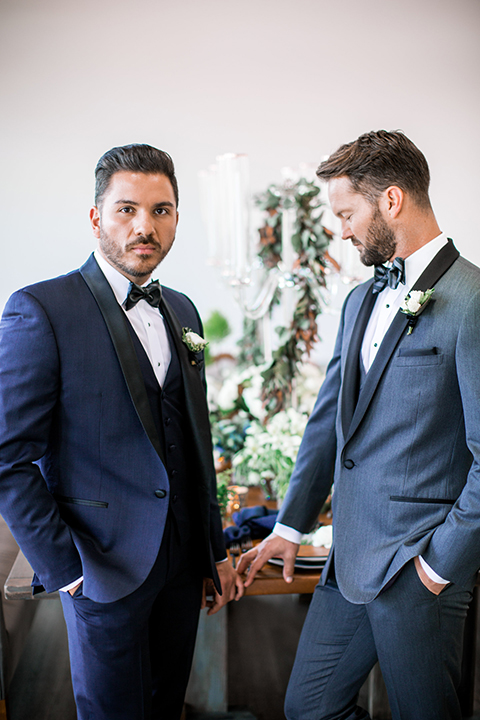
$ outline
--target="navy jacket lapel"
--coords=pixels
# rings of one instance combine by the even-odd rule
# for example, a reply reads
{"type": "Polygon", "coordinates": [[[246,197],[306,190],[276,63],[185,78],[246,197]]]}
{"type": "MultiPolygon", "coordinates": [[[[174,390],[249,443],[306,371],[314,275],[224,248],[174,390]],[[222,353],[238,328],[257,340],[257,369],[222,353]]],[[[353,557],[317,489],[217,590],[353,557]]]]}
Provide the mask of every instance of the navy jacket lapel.
{"type": "MultiPolygon", "coordinates": [[[[400,339],[406,330],[408,322],[408,316],[399,311],[393,320],[382,342],[376,357],[366,376],[365,382],[361,392],[350,423],[346,433],[344,428],[344,437],[346,443],[354,433],[366,412],[376,388],[395,349],[400,339]]],[[[460,255],[450,239],[448,243],[440,250],[413,286],[412,290],[426,290],[433,287],[460,255]]],[[[362,329],[360,341],[356,338],[359,353],[367,323],[362,315],[362,329]]],[[[348,360],[358,368],[359,355],[350,359],[350,351],[348,360]]],[[[365,302],[364,301],[357,320],[358,324],[365,302]]],[[[374,306],[372,302],[370,312],[374,306]]]]}
{"type": "Polygon", "coordinates": [[[140,365],[127,325],[128,321],[123,311],[119,305],[111,288],[92,254],[87,261],[80,269],[80,273],[94,296],[104,319],[113,344],[134,406],[147,435],[165,467],[166,466],[163,448],[157,432],[151,411],[140,365]]]}

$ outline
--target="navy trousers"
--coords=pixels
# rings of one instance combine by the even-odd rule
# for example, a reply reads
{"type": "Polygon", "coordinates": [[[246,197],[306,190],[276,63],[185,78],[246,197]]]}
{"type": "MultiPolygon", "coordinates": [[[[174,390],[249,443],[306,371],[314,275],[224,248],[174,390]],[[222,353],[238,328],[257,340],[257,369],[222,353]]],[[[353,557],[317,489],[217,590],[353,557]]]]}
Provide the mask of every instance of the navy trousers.
{"type": "Polygon", "coordinates": [[[195,562],[198,551],[192,542],[180,543],[173,521],[168,521],[158,558],[146,581],[132,594],[113,603],[97,603],[82,595],[81,587],[72,598],[69,593],[60,593],[68,632],[72,679],[79,720],[176,720],[180,718],[193,655],[200,608],[203,578],[195,562]]]}
{"type": "Polygon", "coordinates": [[[463,633],[466,614],[472,595],[474,580],[468,589],[450,585],[437,597],[421,583],[412,560],[403,568],[393,585],[368,604],[354,605],[343,598],[334,579],[316,588],[302,633],[286,696],[285,710],[288,720],[350,720],[367,719],[371,716],[356,704],[359,691],[378,658],[387,689],[393,720],[460,720],[461,713],[456,690],[460,681],[463,633]]]}

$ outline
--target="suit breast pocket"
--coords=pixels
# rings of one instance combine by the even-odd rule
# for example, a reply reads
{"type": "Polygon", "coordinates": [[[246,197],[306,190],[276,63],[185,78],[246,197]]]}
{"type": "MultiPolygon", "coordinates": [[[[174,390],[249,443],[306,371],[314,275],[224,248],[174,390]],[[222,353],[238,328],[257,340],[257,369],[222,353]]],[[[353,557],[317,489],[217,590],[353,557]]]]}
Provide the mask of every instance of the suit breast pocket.
{"type": "Polygon", "coordinates": [[[398,366],[412,366],[416,367],[425,366],[431,366],[440,365],[443,361],[443,356],[436,347],[430,348],[409,348],[401,347],[394,359],[394,364],[398,366]]]}

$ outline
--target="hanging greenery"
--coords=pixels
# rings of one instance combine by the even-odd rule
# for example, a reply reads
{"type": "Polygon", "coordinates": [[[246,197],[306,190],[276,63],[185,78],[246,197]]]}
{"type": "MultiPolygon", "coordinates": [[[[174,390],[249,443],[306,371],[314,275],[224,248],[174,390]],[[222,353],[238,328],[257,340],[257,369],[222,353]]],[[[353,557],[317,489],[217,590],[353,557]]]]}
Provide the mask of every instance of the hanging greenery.
{"type": "MultiPolygon", "coordinates": [[[[298,299],[290,326],[278,329],[280,345],[273,355],[272,363],[263,373],[262,399],[267,413],[267,419],[289,406],[293,382],[298,366],[304,356],[309,356],[314,344],[318,340],[316,319],[321,311],[320,289],[325,287],[325,272],[328,245],[332,236],[322,225],[322,217],[325,207],[320,195],[320,187],[302,178],[289,188],[289,203],[297,211],[292,240],[293,249],[299,254],[292,271],[292,280],[298,292],[298,299]]],[[[267,213],[265,225],[260,229],[260,246],[259,255],[265,267],[273,268],[282,261],[282,238],[281,207],[285,192],[283,188],[272,184],[265,193],[257,195],[256,204],[267,213]]]]}
{"type": "Polygon", "coordinates": [[[238,365],[243,368],[252,365],[260,365],[264,360],[262,351],[258,335],[258,331],[257,322],[245,316],[243,320],[243,334],[241,338],[237,343],[239,350],[237,361],[238,365]]]}

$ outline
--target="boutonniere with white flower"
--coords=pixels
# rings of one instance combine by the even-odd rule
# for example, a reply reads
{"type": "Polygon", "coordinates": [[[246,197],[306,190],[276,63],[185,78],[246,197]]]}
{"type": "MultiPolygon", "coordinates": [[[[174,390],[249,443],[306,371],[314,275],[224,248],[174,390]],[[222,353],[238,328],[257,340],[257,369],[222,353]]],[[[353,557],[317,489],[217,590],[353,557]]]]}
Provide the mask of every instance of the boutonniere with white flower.
{"type": "Polygon", "coordinates": [[[192,365],[198,365],[202,359],[201,355],[205,348],[209,344],[206,340],[189,328],[184,327],[182,330],[182,340],[190,352],[194,355],[194,359],[190,360],[192,365]]]}
{"type": "Polygon", "coordinates": [[[421,314],[428,304],[436,288],[432,288],[425,291],[412,291],[406,296],[400,311],[408,316],[408,329],[407,336],[412,333],[418,317],[421,314]]]}
{"type": "Polygon", "coordinates": [[[203,351],[209,343],[203,338],[192,330],[188,328],[184,327],[182,330],[182,340],[190,351],[195,353],[203,351]]]}

